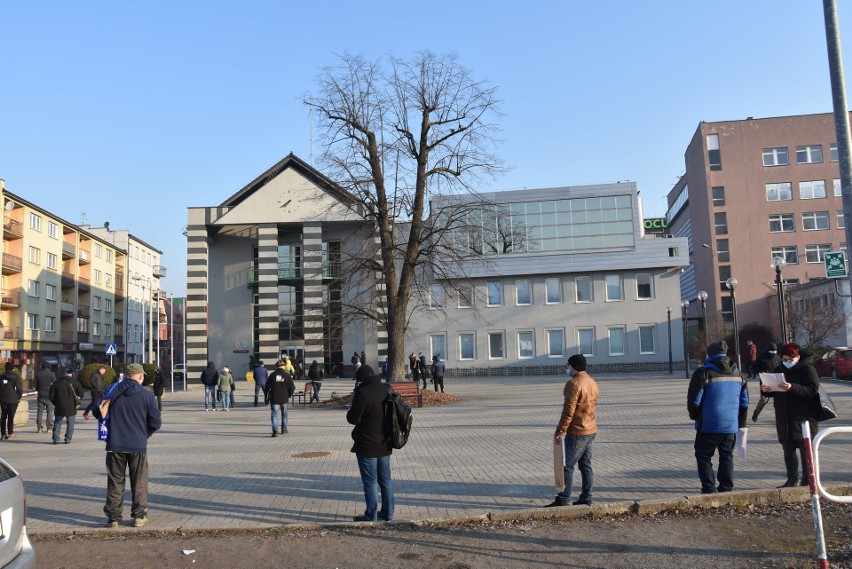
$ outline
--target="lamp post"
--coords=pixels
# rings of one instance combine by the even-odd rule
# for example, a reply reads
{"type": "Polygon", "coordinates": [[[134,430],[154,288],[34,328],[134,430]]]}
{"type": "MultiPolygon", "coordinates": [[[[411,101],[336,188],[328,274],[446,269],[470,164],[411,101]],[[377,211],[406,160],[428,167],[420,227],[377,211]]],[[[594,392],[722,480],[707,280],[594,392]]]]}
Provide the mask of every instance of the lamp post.
{"type": "Polygon", "coordinates": [[[708,293],[702,290],[697,293],[697,298],[701,303],[702,314],[701,329],[705,334],[706,338],[707,326],[707,318],[706,301],[708,297],[708,293]]]}
{"type": "Polygon", "coordinates": [[[681,303],[682,311],[683,335],[683,350],[685,366],[685,378],[689,378],[688,356],[687,335],[687,310],[690,303],[689,300],[684,299],[681,303]]]}
{"type": "Polygon", "coordinates": [[[174,300],[174,295],[172,294],[169,299],[169,307],[170,311],[168,328],[169,332],[169,346],[170,354],[169,359],[170,365],[171,393],[174,393],[174,369],[175,365],[174,360],[174,306],[173,308],[174,300]]]}
{"type": "Polygon", "coordinates": [[[146,328],[145,323],[145,301],[144,292],[147,286],[150,295],[151,283],[149,279],[143,279],[141,275],[137,274],[132,277],[132,278],[143,291],[141,312],[142,328],[141,347],[140,351],[141,359],[140,363],[144,363],[146,359],[150,358],[151,349],[150,342],[150,335],[152,322],[151,313],[151,303],[149,299],[149,322],[148,326],[149,330],[149,346],[147,355],[145,352],[145,332],[146,328]]]}
{"type": "Polygon", "coordinates": [[[732,304],[734,335],[734,341],[737,357],[737,364],[738,372],[742,373],[740,350],[737,317],[735,294],[735,290],[738,284],[738,282],[736,278],[731,277],[726,280],[726,285],[730,292],[732,304]]]}
{"type": "Polygon", "coordinates": [[[770,267],[775,269],[776,276],[775,281],[777,298],[779,309],[781,332],[780,336],[782,344],[787,344],[787,334],[786,313],[783,286],[782,271],[786,264],[785,260],[781,257],[773,257],[770,267]]]}
{"type": "Polygon", "coordinates": [[[671,317],[672,307],[667,305],[666,310],[667,314],[668,334],[668,350],[669,372],[671,374],[673,374],[673,366],[672,343],[672,338],[671,317]]]}

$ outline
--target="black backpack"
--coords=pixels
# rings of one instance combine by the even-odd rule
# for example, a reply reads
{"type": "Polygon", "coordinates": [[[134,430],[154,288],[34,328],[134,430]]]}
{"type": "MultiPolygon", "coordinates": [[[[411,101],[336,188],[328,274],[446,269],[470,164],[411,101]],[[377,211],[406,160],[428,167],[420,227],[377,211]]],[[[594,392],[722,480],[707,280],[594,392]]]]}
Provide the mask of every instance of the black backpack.
{"type": "Polygon", "coordinates": [[[389,393],[384,403],[385,431],[386,441],[389,448],[396,449],[400,449],[404,447],[410,435],[413,420],[412,413],[412,409],[403,399],[399,394],[388,388],[389,393]]]}

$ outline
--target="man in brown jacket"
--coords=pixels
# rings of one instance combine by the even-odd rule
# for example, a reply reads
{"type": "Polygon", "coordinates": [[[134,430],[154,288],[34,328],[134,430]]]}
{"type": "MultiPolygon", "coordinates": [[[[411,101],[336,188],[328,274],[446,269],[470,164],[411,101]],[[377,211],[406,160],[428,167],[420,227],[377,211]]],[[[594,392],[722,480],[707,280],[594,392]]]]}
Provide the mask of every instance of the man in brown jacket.
{"type": "Polygon", "coordinates": [[[586,358],[581,354],[575,354],[568,359],[568,370],[572,378],[564,387],[564,400],[562,414],[555,430],[554,444],[563,444],[564,461],[565,489],[557,494],[554,501],[545,507],[565,506],[569,503],[575,465],[579,467],[582,479],[581,492],[577,501],[572,505],[592,505],[593,472],[591,463],[593,442],[597,431],[596,418],[596,407],[599,395],[598,386],[594,379],[586,373],[586,358]]]}

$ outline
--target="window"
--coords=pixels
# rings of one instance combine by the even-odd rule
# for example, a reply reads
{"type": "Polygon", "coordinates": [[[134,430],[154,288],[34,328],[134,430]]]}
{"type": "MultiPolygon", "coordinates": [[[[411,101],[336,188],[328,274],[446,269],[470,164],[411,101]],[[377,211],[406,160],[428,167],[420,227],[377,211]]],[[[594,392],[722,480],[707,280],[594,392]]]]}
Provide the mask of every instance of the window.
{"type": "Polygon", "coordinates": [[[503,359],[505,356],[504,332],[488,332],[489,348],[489,359],[503,359]]]}
{"type": "Polygon", "coordinates": [[[92,325],[92,335],[98,337],[96,336],[100,336],[101,323],[97,322],[93,322],[92,325]]]}
{"type": "Polygon", "coordinates": [[[824,180],[817,180],[815,181],[803,181],[799,182],[800,194],[800,199],[809,199],[826,198],[826,188],[824,180]]]}
{"type": "Polygon", "coordinates": [[[793,214],[774,214],[769,216],[769,226],[770,232],[793,232],[795,231],[793,214]]]}
{"type": "Polygon", "coordinates": [[[55,239],[58,239],[58,225],[52,221],[48,221],[48,236],[55,239]]]}
{"type": "Polygon", "coordinates": [[[475,335],[473,332],[459,333],[459,348],[460,360],[471,360],[475,359],[475,335]]]}
{"type": "Polygon", "coordinates": [[[656,352],[655,347],[655,326],[639,326],[640,354],[653,354],[656,352]]]}
{"type": "Polygon", "coordinates": [[[560,304],[562,301],[562,297],[561,280],[558,278],[548,278],[545,280],[546,296],[546,304],[560,304]]]}
{"type": "Polygon", "coordinates": [[[713,214],[713,221],[716,225],[716,235],[727,235],[728,231],[728,214],[723,211],[713,214]]]}
{"type": "Polygon", "coordinates": [[[713,205],[717,207],[725,205],[725,188],[720,186],[718,187],[712,187],[712,195],[713,205]]]}
{"type": "Polygon", "coordinates": [[[57,268],[57,255],[53,253],[48,252],[46,256],[47,267],[56,270],[57,268]]]}
{"type": "Polygon", "coordinates": [[[778,147],[774,148],[763,148],[763,166],[783,166],[789,164],[788,150],[787,147],[778,147]]]}
{"type": "Polygon", "coordinates": [[[719,275],[719,283],[721,291],[728,291],[726,284],[727,279],[731,278],[732,274],[731,267],[730,265],[719,265],[718,269],[719,275]]]}
{"type": "Polygon", "coordinates": [[[457,304],[458,308],[472,308],[473,306],[474,291],[472,283],[460,283],[457,290],[458,296],[458,302],[457,304]]]}
{"type": "Polygon", "coordinates": [[[55,332],[56,330],[55,324],[56,318],[53,316],[45,316],[45,332],[55,332]]]}
{"type": "Polygon", "coordinates": [[[39,296],[39,282],[36,280],[28,280],[28,291],[27,293],[29,297],[38,298],[39,296]]]}
{"type": "Polygon", "coordinates": [[[40,263],[40,249],[29,245],[29,261],[32,263],[40,263]]]}
{"type": "Polygon", "coordinates": [[[56,296],[57,286],[50,284],[45,284],[45,297],[47,300],[56,301],[56,296]]]}
{"type": "Polygon", "coordinates": [[[803,230],[807,231],[822,230],[826,230],[830,229],[829,222],[829,215],[827,211],[822,212],[806,212],[802,214],[803,230]]]}
{"type": "Polygon", "coordinates": [[[112,300],[110,299],[105,299],[104,303],[105,312],[109,313],[112,312],[112,300]]]}
{"type": "Polygon", "coordinates": [[[439,284],[432,284],[430,288],[430,309],[443,309],[445,301],[445,292],[443,286],[439,284]]]}
{"type": "Polygon", "coordinates": [[[833,193],[834,197],[842,197],[842,188],[840,179],[833,179],[833,193]]]}
{"type": "Polygon", "coordinates": [[[502,285],[501,281],[487,281],[487,306],[500,306],[503,304],[502,285]]]}
{"type": "Polygon", "coordinates": [[[93,296],[93,307],[92,305],[93,310],[101,310],[101,300],[102,300],[100,296],[93,296]]]}
{"type": "Polygon", "coordinates": [[[825,253],[831,252],[831,244],[817,244],[813,245],[805,245],[806,263],[823,263],[825,253]]]}
{"type": "Polygon", "coordinates": [[[34,213],[30,213],[30,228],[36,231],[41,231],[41,217],[34,213]]]}
{"type": "Polygon", "coordinates": [[[767,183],[765,187],[766,189],[766,197],[767,201],[785,201],[792,200],[792,188],[791,183],[787,182],[781,183],[767,183]]]}
{"type": "Polygon", "coordinates": [[[446,338],[445,334],[432,334],[429,336],[430,346],[430,352],[432,356],[437,356],[440,358],[446,358],[446,338]]]}
{"type": "Polygon", "coordinates": [[[719,141],[719,134],[709,134],[706,138],[708,150],[708,159],[709,169],[712,171],[717,171],[722,169],[719,141]]]}
{"type": "Polygon", "coordinates": [[[111,324],[104,324],[104,336],[108,338],[112,337],[112,328],[111,324]]]}
{"type": "Polygon", "coordinates": [[[107,249],[106,251],[105,258],[106,262],[112,262],[113,256],[113,252],[111,249],[107,249]]]}
{"type": "Polygon", "coordinates": [[[716,254],[718,262],[730,262],[729,241],[728,239],[716,239],[716,254]]]}
{"type": "Polygon", "coordinates": [[[548,350],[548,357],[563,357],[564,353],[564,331],[560,329],[556,330],[547,330],[548,350]]]}
{"type": "Polygon", "coordinates": [[[844,214],[842,210],[838,210],[836,213],[836,224],[838,229],[845,229],[845,221],[844,214]]]}
{"type": "Polygon", "coordinates": [[[835,144],[830,144],[830,161],[833,162],[837,162],[839,161],[839,157],[838,150],[836,142],[835,144]]]}
{"type": "Polygon", "coordinates": [[[648,300],[653,299],[653,279],[651,274],[647,273],[640,273],[636,275],[637,299],[642,300],[648,300]]]}
{"type": "Polygon", "coordinates": [[[112,286],[112,274],[108,273],[105,273],[105,286],[111,288],[112,286]]]}
{"type": "Polygon", "coordinates": [[[576,277],[576,302],[581,303],[588,303],[593,301],[591,278],[587,276],[576,277]]]}
{"type": "Polygon", "coordinates": [[[101,271],[98,269],[94,269],[93,271],[94,283],[98,283],[98,285],[101,281],[101,271]]]}
{"type": "Polygon", "coordinates": [[[621,279],[620,275],[606,275],[605,279],[606,281],[606,301],[619,301],[623,300],[622,287],[621,279]]]}
{"type": "Polygon", "coordinates": [[[578,339],[579,351],[585,356],[594,356],[595,331],[594,328],[582,328],[578,330],[578,339]]]}
{"type": "Polygon", "coordinates": [[[39,330],[38,326],[39,318],[38,314],[28,313],[27,316],[27,329],[32,330],[39,330]]]}
{"type": "Polygon", "coordinates": [[[609,348],[609,355],[625,355],[625,331],[623,327],[613,327],[608,328],[609,348]]]}
{"type": "Polygon", "coordinates": [[[528,305],[532,304],[532,293],[530,280],[526,279],[516,280],[516,305],[528,305]]]}
{"type": "Polygon", "coordinates": [[[771,248],[771,252],[770,263],[772,258],[779,257],[783,258],[787,264],[798,264],[798,255],[796,246],[784,246],[780,247],[775,247],[771,248]]]}
{"type": "Polygon", "coordinates": [[[529,359],[535,357],[534,340],[534,331],[520,331],[518,334],[518,355],[519,359],[529,359]]]}
{"type": "Polygon", "coordinates": [[[798,146],[796,152],[797,164],[816,163],[823,163],[822,145],[808,145],[806,146],[798,146]]]}
{"type": "Polygon", "coordinates": [[[99,258],[101,258],[103,249],[101,244],[97,243],[93,243],[93,251],[94,257],[99,258]]]}

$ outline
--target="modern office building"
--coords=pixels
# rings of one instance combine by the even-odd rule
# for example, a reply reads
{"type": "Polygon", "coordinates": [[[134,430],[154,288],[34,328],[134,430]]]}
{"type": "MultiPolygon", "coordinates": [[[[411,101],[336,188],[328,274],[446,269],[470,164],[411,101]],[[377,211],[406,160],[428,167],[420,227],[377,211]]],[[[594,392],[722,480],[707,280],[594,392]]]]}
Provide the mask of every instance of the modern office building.
{"type": "Polygon", "coordinates": [[[788,284],[798,284],[825,277],[824,254],[846,249],[834,120],[832,113],[795,116],[700,123],[685,152],[685,173],[668,195],[667,232],[688,238],[690,266],[681,277],[681,289],[684,299],[690,300],[689,317],[701,318],[701,303],[696,301],[699,291],[705,291],[708,320],[720,316],[729,324],[732,320],[732,300],[725,282],[732,277],[737,280],[736,303],[739,327],[754,323],[768,327],[780,338],[779,312],[776,300],[776,271],[771,266],[774,256],[786,261],[780,277],[788,284]]]}
{"type": "MultiPolygon", "coordinates": [[[[489,193],[481,210],[459,237],[478,258],[465,264],[438,258],[450,268],[440,279],[427,273],[420,276],[419,301],[412,302],[405,352],[419,351],[444,358],[451,369],[535,366],[548,372],[563,368],[567,355],[582,350],[593,364],[665,369],[672,351],[676,362],[682,362],[679,273],[688,263],[686,239],[645,237],[638,193],[633,183],[489,193]],[[499,235],[499,252],[487,253],[498,226],[507,230],[499,235]],[[482,225],[487,213],[500,211],[500,224],[482,225]]],[[[365,352],[368,363],[381,363],[386,353],[386,333],[372,320],[347,316],[343,306],[352,303],[358,287],[346,266],[376,243],[355,199],[315,169],[291,154],[217,206],[188,208],[187,363],[191,382],[209,360],[244,374],[255,356],[269,365],[284,352],[339,370],[353,352],[365,352]]],[[[361,299],[365,306],[381,304],[380,287],[373,286],[372,298],[361,299]]]]}

